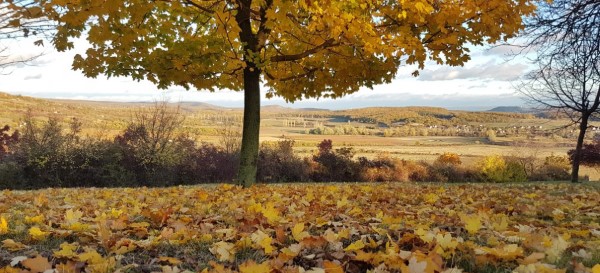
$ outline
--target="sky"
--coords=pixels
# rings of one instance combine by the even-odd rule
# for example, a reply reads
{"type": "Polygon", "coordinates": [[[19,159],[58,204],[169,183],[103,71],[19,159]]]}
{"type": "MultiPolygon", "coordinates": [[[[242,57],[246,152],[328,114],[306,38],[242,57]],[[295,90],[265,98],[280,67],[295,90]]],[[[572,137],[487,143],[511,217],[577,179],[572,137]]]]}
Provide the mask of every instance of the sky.
{"type": "MultiPolygon", "coordinates": [[[[357,92],[338,99],[309,99],[287,104],[282,98],[262,99],[262,105],[278,105],[295,108],[309,108],[342,109],[382,106],[433,106],[466,110],[486,110],[499,106],[524,106],[524,101],[514,88],[530,67],[523,57],[515,58],[510,54],[515,50],[505,45],[497,47],[472,47],[471,61],[462,67],[450,67],[428,63],[418,77],[413,77],[410,73],[416,69],[412,66],[400,67],[395,79],[390,84],[378,85],[372,89],[364,88],[357,92]]],[[[9,51],[2,53],[10,58],[25,58],[33,55],[44,54],[32,62],[6,67],[0,70],[0,92],[43,98],[126,102],[153,101],[166,99],[172,102],[185,101],[203,102],[226,107],[243,107],[243,93],[225,90],[213,92],[192,90],[188,91],[181,87],[172,87],[166,90],[157,89],[152,83],[145,81],[138,82],[126,77],[107,78],[103,76],[93,79],[87,78],[79,71],[71,71],[71,63],[75,54],[84,52],[86,48],[86,41],[78,41],[74,50],[66,52],[58,52],[49,45],[43,47],[33,46],[33,40],[1,41],[9,51]]]]}

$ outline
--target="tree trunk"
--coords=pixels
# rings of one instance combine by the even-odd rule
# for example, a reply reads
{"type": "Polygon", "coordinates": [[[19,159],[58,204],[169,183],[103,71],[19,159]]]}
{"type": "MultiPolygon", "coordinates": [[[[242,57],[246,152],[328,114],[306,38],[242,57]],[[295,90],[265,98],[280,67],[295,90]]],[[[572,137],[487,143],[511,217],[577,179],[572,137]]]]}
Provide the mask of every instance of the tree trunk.
{"type": "Polygon", "coordinates": [[[579,183],[579,169],[581,158],[581,152],[585,136],[587,130],[589,115],[584,114],[579,125],[579,133],[576,146],[575,153],[573,159],[572,164],[571,183],[579,183]]]}
{"type": "Polygon", "coordinates": [[[256,181],[259,144],[260,116],[260,70],[255,67],[247,66],[244,70],[244,106],[243,129],[242,141],[240,157],[240,162],[238,174],[238,184],[246,188],[252,186],[256,181]]]}

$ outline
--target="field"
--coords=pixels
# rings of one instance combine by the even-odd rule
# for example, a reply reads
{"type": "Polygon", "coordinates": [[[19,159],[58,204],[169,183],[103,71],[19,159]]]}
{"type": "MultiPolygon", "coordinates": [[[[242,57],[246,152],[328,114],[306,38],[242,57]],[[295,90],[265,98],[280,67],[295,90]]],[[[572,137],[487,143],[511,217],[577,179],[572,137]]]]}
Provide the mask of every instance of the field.
{"type": "Polygon", "coordinates": [[[0,272],[307,272],[598,272],[600,268],[600,193],[598,184],[565,184],[557,183],[505,185],[480,184],[466,185],[393,183],[389,184],[306,184],[259,186],[244,190],[230,185],[162,188],[84,189],[52,189],[33,191],[3,191],[0,195],[0,272]]]}
{"type": "MultiPolygon", "coordinates": [[[[573,129],[562,130],[561,134],[570,134],[572,137],[555,137],[559,133],[551,130],[567,124],[568,120],[536,117],[527,114],[451,111],[441,108],[413,107],[395,108],[371,108],[335,111],[320,109],[294,109],[275,106],[267,106],[262,108],[261,141],[275,141],[287,138],[295,141],[295,151],[302,156],[310,156],[317,151],[316,145],[324,139],[331,139],[335,148],[344,146],[352,147],[357,156],[373,158],[383,153],[403,159],[432,162],[441,154],[448,152],[459,154],[464,164],[473,164],[485,156],[492,155],[531,157],[543,161],[547,155],[566,155],[567,151],[574,148],[573,129]],[[413,122],[403,127],[420,133],[429,126],[470,126],[474,128],[492,128],[498,132],[540,126],[545,129],[533,131],[526,129],[518,135],[498,135],[491,143],[486,136],[437,136],[433,135],[403,136],[382,136],[385,130],[399,129],[391,126],[398,119],[413,122]],[[346,126],[367,130],[368,135],[356,135],[336,134],[330,135],[308,134],[309,130],[317,128],[340,128],[346,126]]],[[[128,122],[136,113],[152,107],[152,103],[116,103],[37,99],[0,93],[0,121],[19,130],[26,112],[30,109],[36,119],[43,120],[51,116],[59,116],[67,129],[69,120],[76,118],[83,123],[82,134],[95,138],[111,138],[125,129],[128,122]]],[[[227,124],[236,128],[240,125],[242,110],[238,108],[224,108],[201,103],[179,103],[180,112],[185,118],[184,125],[177,130],[195,139],[198,143],[205,142],[218,144],[221,140],[220,130],[227,124]]],[[[586,175],[592,180],[600,180],[600,174],[596,169],[583,167],[580,175],[586,175]]],[[[590,131],[587,137],[592,138],[596,131],[590,131]]],[[[592,125],[598,126],[595,121],[592,125]]]]}

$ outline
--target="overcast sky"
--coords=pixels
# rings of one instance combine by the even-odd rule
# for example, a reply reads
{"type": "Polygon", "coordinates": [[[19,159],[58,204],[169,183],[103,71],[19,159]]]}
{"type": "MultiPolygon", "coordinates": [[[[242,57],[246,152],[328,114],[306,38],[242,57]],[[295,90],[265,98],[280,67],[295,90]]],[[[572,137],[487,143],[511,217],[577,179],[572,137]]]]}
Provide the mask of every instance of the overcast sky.
{"type": "MultiPolygon", "coordinates": [[[[401,67],[395,80],[390,84],[374,86],[373,90],[366,88],[338,100],[327,99],[299,101],[293,104],[287,104],[280,98],[262,99],[263,105],[276,104],[291,107],[310,107],[334,109],[356,108],[374,106],[439,106],[452,109],[485,110],[498,106],[519,106],[525,103],[516,93],[514,87],[529,67],[522,57],[516,59],[509,56],[512,49],[508,47],[482,48],[473,48],[472,60],[463,67],[451,67],[429,64],[417,79],[410,75],[416,67],[401,67]]],[[[17,42],[4,40],[4,45],[9,47],[9,55],[14,58],[42,53],[43,55],[30,64],[8,67],[0,71],[0,91],[42,98],[51,98],[108,101],[152,101],[166,97],[171,101],[199,101],[229,107],[243,107],[243,94],[238,92],[220,91],[212,93],[204,91],[186,91],[180,87],[174,87],[167,90],[159,90],[150,82],[139,82],[126,78],[107,78],[102,76],[95,79],[85,78],[81,72],[71,70],[71,65],[74,54],[86,51],[85,44],[81,43],[72,51],[61,53],[55,51],[48,44],[44,48],[33,46],[31,39],[17,42]]]]}

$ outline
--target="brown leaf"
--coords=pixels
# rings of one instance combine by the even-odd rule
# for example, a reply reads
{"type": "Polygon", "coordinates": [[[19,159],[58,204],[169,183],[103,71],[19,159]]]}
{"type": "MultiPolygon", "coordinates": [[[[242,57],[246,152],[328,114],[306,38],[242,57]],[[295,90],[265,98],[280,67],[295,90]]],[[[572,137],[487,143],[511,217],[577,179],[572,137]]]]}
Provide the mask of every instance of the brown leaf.
{"type": "Polygon", "coordinates": [[[42,273],[47,270],[52,269],[52,265],[48,260],[48,259],[40,255],[38,255],[34,258],[30,258],[21,262],[22,265],[27,268],[31,271],[33,272],[42,273]]]}

